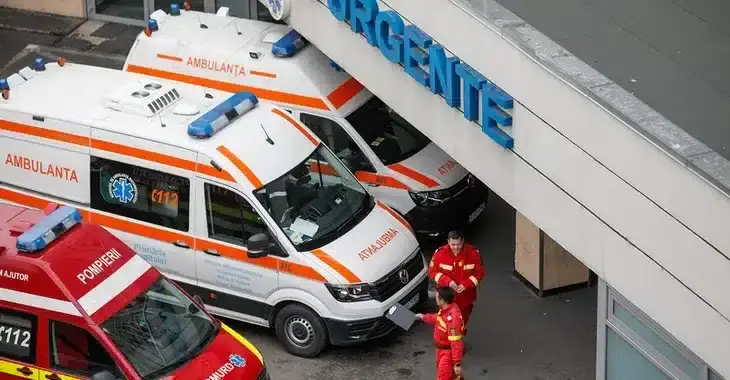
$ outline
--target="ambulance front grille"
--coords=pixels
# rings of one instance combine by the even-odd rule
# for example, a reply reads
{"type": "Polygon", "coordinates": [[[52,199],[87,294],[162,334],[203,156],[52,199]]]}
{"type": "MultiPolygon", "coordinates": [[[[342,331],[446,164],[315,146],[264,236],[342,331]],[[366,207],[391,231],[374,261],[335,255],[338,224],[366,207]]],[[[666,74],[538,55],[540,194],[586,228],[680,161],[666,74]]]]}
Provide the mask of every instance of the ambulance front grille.
{"type": "Polygon", "coordinates": [[[374,290],[373,298],[378,301],[383,302],[390,298],[414,279],[424,268],[423,253],[419,250],[417,254],[400,266],[395,269],[379,280],[374,283],[374,290]],[[408,272],[409,278],[408,282],[404,284],[401,280],[399,274],[399,273],[403,268],[408,272]]]}

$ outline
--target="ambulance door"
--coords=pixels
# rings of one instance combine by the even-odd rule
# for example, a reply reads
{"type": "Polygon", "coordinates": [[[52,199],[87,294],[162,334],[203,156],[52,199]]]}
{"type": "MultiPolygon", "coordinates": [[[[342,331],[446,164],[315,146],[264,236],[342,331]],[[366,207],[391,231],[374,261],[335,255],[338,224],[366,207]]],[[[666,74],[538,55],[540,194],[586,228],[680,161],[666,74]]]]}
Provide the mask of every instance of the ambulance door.
{"type": "Polygon", "coordinates": [[[38,352],[38,316],[0,307],[0,379],[27,379],[40,380],[41,369],[37,366],[38,352]]]}
{"type": "MultiPolygon", "coordinates": [[[[96,213],[92,213],[91,221],[100,224],[131,247],[151,264],[173,280],[194,284],[196,276],[194,243],[191,230],[190,217],[194,214],[190,201],[193,197],[192,181],[186,172],[176,168],[149,161],[118,158],[108,153],[97,151],[91,156],[91,207],[96,213]]],[[[164,151],[163,147],[149,149],[156,152],[164,151]]],[[[141,142],[133,146],[143,146],[141,142]]]]}
{"type": "Polygon", "coordinates": [[[202,292],[203,302],[207,305],[236,313],[239,318],[243,315],[254,318],[244,318],[251,322],[261,324],[267,324],[267,310],[266,299],[278,289],[278,260],[273,257],[248,258],[246,247],[248,239],[257,234],[263,233],[272,236],[265,221],[245,196],[231,186],[200,177],[196,180],[197,208],[206,214],[195,220],[196,238],[196,257],[198,272],[198,286],[212,291],[202,292]]]}
{"type": "Polygon", "coordinates": [[[327,145],[358,179],[362,183],[367,186],[369,192],[376,198],[390,204],[397,199],[398,194],[396,189],[389,187],[385,177],[377,173],[374,157],[366,152],[373,152],[369,149],[363,149],[363,142],[359,135],[348,133],[344,126],[329,118],[300,111],[299,118],[306,125],[327,145]]]}

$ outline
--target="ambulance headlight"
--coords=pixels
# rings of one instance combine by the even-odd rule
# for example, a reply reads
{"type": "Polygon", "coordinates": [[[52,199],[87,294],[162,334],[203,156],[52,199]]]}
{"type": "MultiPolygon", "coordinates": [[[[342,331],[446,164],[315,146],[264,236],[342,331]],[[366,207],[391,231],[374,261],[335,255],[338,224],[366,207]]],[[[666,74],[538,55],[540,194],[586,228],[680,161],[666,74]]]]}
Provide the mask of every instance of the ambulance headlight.
{"type": "Polygon", "coordinates": [[[326,283],[325,285],[336,300],[340,302],[354,302],[372,300],[372,295],[370,285],[365,283],[345,285],[333,284],[326,283]]]}
{"type": "Polygon", "coordinates": [[[442,190],[418,192],[414,191],[409,191],[409,195],[416,205],[422,207],[430,207],[437,206],[447,201],[451,198],[451,192],[447,189],[442,190]]]}

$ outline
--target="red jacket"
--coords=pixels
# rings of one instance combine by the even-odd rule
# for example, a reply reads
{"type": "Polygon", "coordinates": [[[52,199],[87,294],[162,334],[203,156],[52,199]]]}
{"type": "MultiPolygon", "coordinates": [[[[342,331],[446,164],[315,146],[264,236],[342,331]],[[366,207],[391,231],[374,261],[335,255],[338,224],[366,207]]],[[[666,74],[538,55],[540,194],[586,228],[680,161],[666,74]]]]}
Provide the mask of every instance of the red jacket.
{"type": "Polygon", "coordinates": [[[472,303],[476,300],[477,296],[476,287],[483,278],[485,274],[485,269],[483,265],[479,251],[469,244],[465,244],[458,255],[454,255],[448,245],[444,245],[436,250],[429,265],[428,276],[437,283],[439,287],[447,287],[452,280],[458,285],[463,285],[466,289],[461,293],[457,293],[455,297],[455,303],[459,304],[472,303]]]}
{"type": "Polygon", "coordinates": [[[463,345],[463,325],[462,316],[457,305],[452,303],[439,310],[437,314],[424,314],[423,321],[434,326],[434,333],[433,338],[438,349],[450,349],[454,365],[459,365],[463,357],[464,346],[463,345]]]}

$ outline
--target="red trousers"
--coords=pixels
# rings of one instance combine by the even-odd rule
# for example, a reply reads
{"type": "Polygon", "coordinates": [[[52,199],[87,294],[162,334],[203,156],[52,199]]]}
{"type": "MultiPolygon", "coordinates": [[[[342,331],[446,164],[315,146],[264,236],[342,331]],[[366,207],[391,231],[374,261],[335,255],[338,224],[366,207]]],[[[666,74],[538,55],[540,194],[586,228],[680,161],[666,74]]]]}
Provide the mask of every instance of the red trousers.
{"type": "Polygon", "coordinates": [[[437,375],[436,380],[464,380],[463,375],[457,377],[454,372],[454,365],[452,359],[452,355],[451,350],[442,349],[436,348],[436,357],[437,375]]]}
{"type": "Polygon", "coordinates": [[[472,302],[457,301],[456,303],[459,308],[462,315],[464,330],[464,335],[466,335],[466,331],[471,314],[473,310],[474,303],[472,302]]]}

